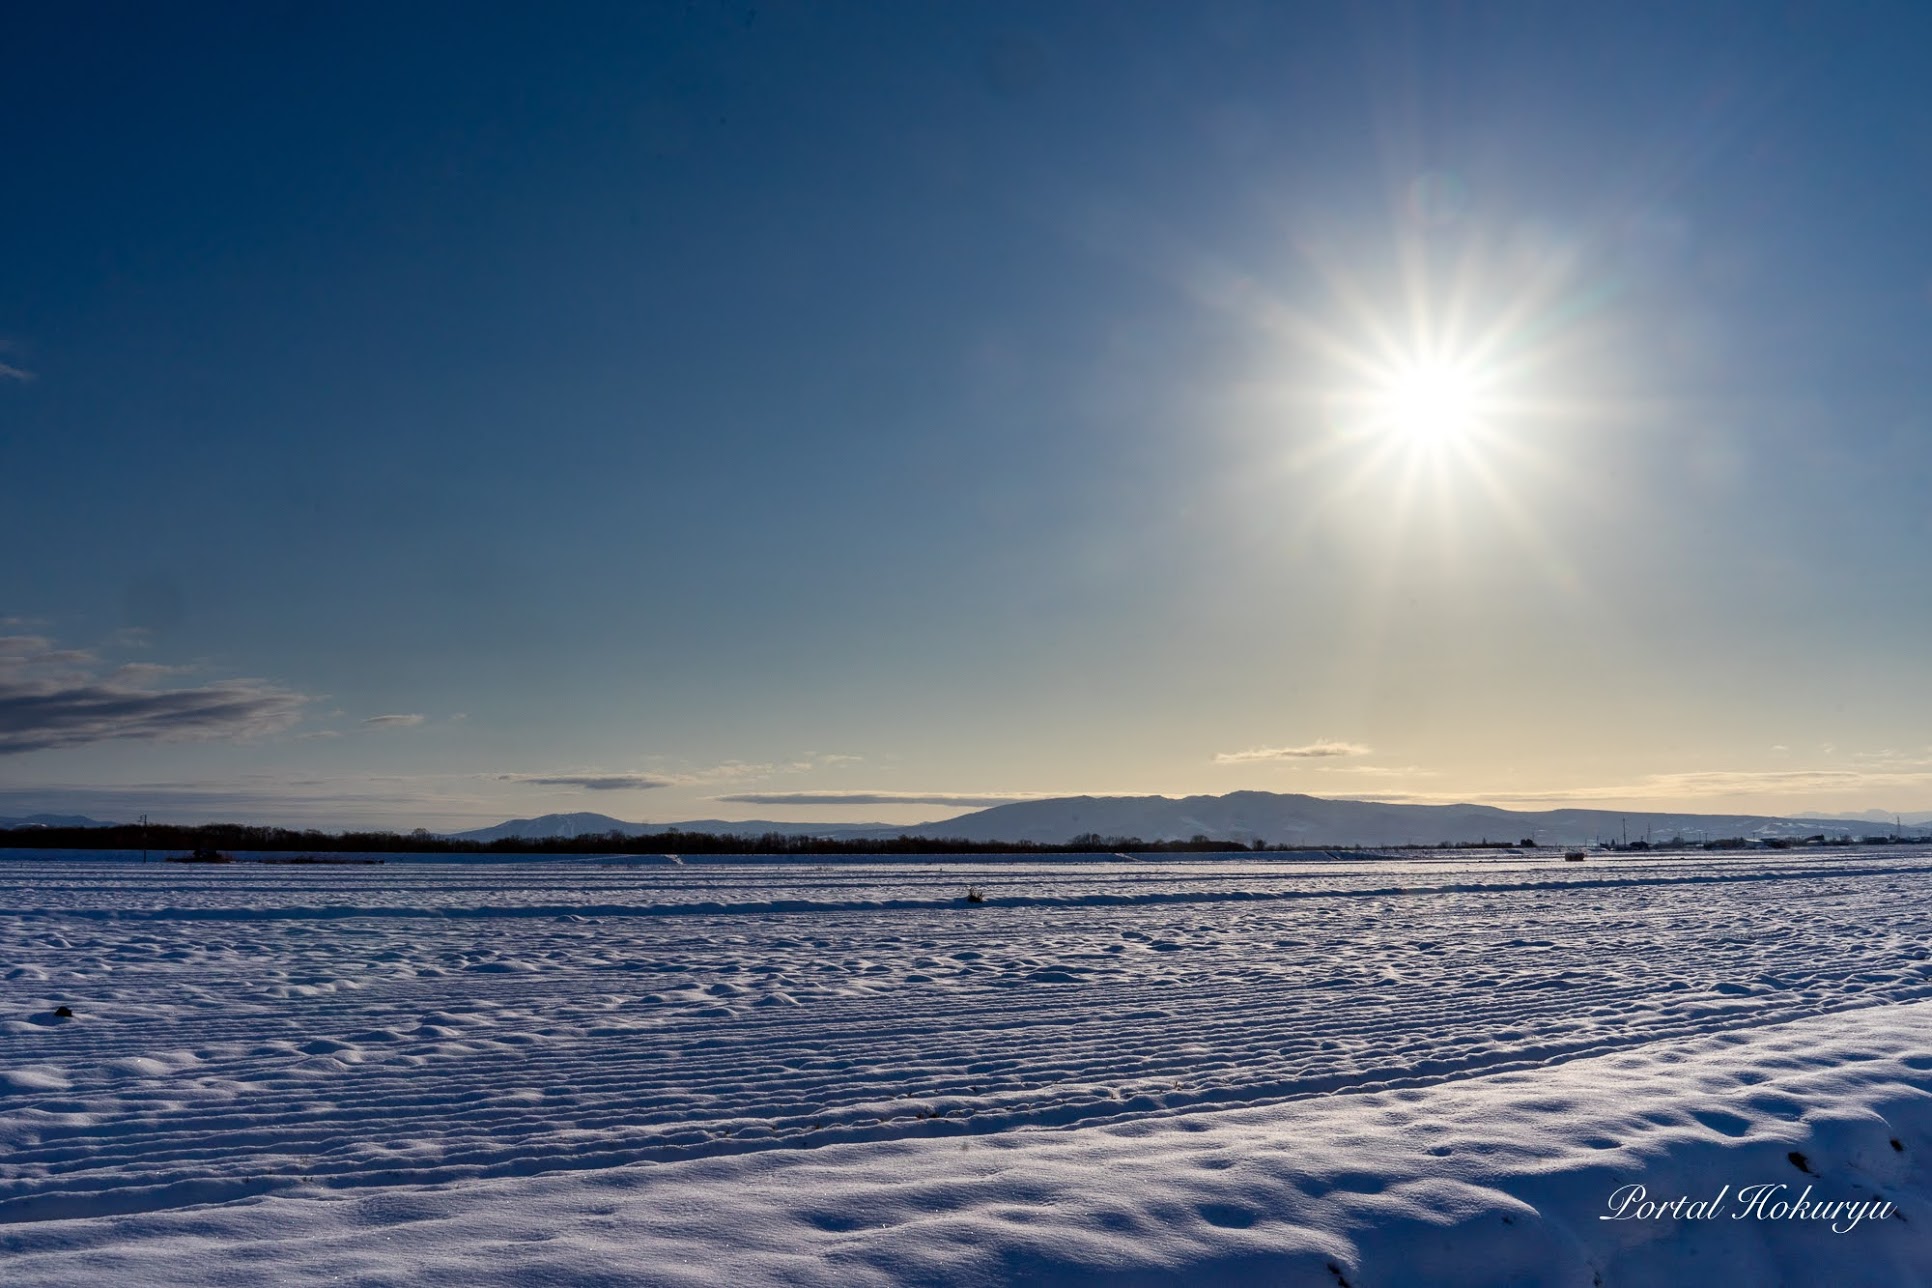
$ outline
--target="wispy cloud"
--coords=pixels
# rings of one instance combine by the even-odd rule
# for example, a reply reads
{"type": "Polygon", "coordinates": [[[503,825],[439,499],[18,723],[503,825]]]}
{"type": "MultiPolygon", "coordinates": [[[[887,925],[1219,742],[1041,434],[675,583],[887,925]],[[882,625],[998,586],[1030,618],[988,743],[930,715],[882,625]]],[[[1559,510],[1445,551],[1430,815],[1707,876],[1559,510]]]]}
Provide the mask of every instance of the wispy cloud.
{"type": "Polygon", "coordinates": [[[0,380],[8,380],[23,383],[31,382],[37,378],[35,373],[0,360],[0,380]]]}
{"type": "Polygon", "coordinates": [[[249,738],[284,731],[299,721],[308,696],[261,679],[235,679],[191,687],[161,688],[156,683],[178,670],[139,663],[107,669],[91,652],[58,648],[44,636],[0,636],[0,755],[128,740],[175,741],[249,738]]]}
{"type": "Polygon", "coordinates": [[[1647,776],[1632,786],[1585,789],[1592,798],[1612,798],[1620,795],[1716,797],[1740,795],[1799,794],[1833,791],[1925,787],[1932,784],[1932,771],[1888,768],[1840,770],[1824,769],[1756,771],[1700,771],[1647,776]]]}
{"type": "Polygon", "coordinates": [[[667,757],[646,757],[657,764],[656,772],[667,784],[690,787],[721,786],[736,783],[748,784],[779,777],[813,772],[818,770],[846,768],[862,762],[864,757],[843,754],[811,752],[791,761],[762,761],[752,762],[734,759],[699,768],[687,768],[688,762],[680,762],[667,757]]]}
{"type": "Polygon", "coordinates": [[[1547,807],[1623,804],[1635,807],[1654,806],[1659,802],[1750,797],[1784,798],[1758,807],[1757,811],[1782,809],[1793,799],[1829,793],[1841,796],[1852,793],[1909,792],[1932,795],[1932,769],[1901,767],[1894,768],[1743,771],[1697,771],[1648,775],[1631,782],[1551,789],[1457,793],[1382,793],[1371,798],[1390,803],[1521,805],[1547,807]]]}
{"type": "Polygon", "coordinates": [[[974,807],[982,807],[1015,803],[1028,800],[1053,798],[1054,793],[972,793],[861,791],[800,791],[796,792],[742,793],[718,796],[711,799],[723,802],[768,805],[906,805],[921,804],[974,807]]]}
{"type": "Polygon", "coordinates": [[[675,785],[670,780],[643,774],[629,773],[572,775],[500,774],[493,776],[499,781],[533,785],[573,787],[591,791],[627,791],[656,789],[675,785]]]}
{"type": "Polygon", "coordinates": [[[190,673],[193,668],[149,663],[124,663],[117,667],[113,673],[117,678],[133,683],[152,683],[172,676],[190,673]]]}
{"type": "Polygon", "coordinates": [[[157,781],[94,785],[9,783],[0,787],[0,814],[79,813],[106,820],[129,821],[145,811],[161,821],[189,823],[227,821],[336,829],[375,826],[407,829],[418,826],[453,829],[497,821],[504,816],[500,803],[489,793],[479,791],[477,774],[350,775],[321,777],[275,773],[243,773],[212,781],[157,781]]]}
{"type": "Polygon", "coordinates": [[[43,660],[54,651],[53,641],[46,636],[17,634],[0,636],[0,660],[28,659],[43,660]]]}
{"type": "Polygon", "coordinates": [[[1323,739],[1306,745],[1282,747],[1264,747],[1235,752],[1217,753],[1214,758],[1214,764],[1243,764],[1293,760],[1360,756],[1373,754],[1371,747],[1356,743],[1323,739]]]}
{"type": "Polygon", "coordinates": [[[366,718],[360,722],[363,727],[371,729],[383,729],[413,727],[423,725],[427,717],[420,713],[403,713],[401,714],[382,714],[366,718]]]}
{"type": "Polygon", "coordinates": [[[762,762],[748,762],[731,760],[701,769],[678,772],[667,772],[664,776],[669,783],[681,786],[699,786],[770,777],[777,774],[798,771],[799,766],[762,762]]]}
{"type": "Polygon", "coordinates": [[[1436,777],[1438,772],[1417,766],[1328,765],[1321,765],[1316,767],[1320,772],[1364,777],[1397,778],[1436,777]]]}

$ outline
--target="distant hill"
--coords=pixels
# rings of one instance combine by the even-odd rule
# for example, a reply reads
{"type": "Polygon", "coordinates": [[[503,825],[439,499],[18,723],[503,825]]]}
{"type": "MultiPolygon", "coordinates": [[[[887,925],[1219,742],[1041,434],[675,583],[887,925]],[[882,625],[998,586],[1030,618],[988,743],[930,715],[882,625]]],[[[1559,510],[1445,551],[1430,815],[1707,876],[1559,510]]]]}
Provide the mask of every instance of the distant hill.
{"type": "Polygon", "coordinates": [[[453,838],[486,842],[509,838],[538,839],[608,833],[616,830],[629,835],[638,835],[651,830],[650,825],[632,823],[597,813],[550,814],[534,818],[513,819],[488,827],[450,834],[453,838]]]}
{"type": "Polygon", "coordinates": [[[0,817],[0,828],[45,827],[108,827],[114,824],[79,815],[59,815],[42,813],[18,817],[0,817]]]}
{"type": "Polygon", "coordinates": [[[542,839],[606,834],[612,831],[642,837],[674,831],[757,836],[772,832],[793,835],[854,839],[896,836],[909,830],[903,827],[872,823],[838,824],[816,824],[754,820],[696,820],[662,823],[628,822],[594,812],[551,814],[529,819],[514,819],[489,827],[451,834],[456,839],[490,842],[507,838],[542,839]]]}
{"type": "Polygon", "coordinates": [[[1891,825],[1896,819],[1908,827],[1932,823],[1932,811],[1896,812],[1877,809],[1869,809],[1850,813],[1830,815],[1814,811],[1802,812],[1791,817],[1798,819],[1820,819],[1833,818],[1843,820],[1862,820],[1867,822],[1891,825]]]}
{"type": "Polygon", "coordinates": [[[814,824],[760,820],[693,820],[671,823],[633,823],[596,813],[551,814],[454,834],[455,838],[487,842],[508,838],[542,839],[618,832],[642,838],[672,830],[717,834],[759,835],[771,832],[838,839],[908,836],[988,842],[1066,843],[1084,834],[1163,841],[1205,836],[1213,840],[1281,844],[1382,846],[1532,839],[1544,845],[1576,845],[1598,840],[1685,838],[1859,836],[1884,831],[1873,817],[1831,819],[1573,809],[1518,811],[1471,804],[1407,805],[1250,791],[1217,796],[1069,797],[1001,805],[937,822],[908,826],[872,823],[814,824]]]}
{"type": "Polygon", "coordinates": [[[1216,840],[1319,845],[1402,845],[1534,839],[1541,844],[1575,845],[1599,839],[1640,839],[1809,836],[1817,833],[1863,835],[1878,830],[1872,821],[1575,809],[1519,811],[1470,804],[1414,805],[1327,799],[1304,795],[1246,791],[1217,796],[1078,797],[1019,802],[902,830],[912,835],[982,841],[1063,843],[1083,834],[1156,840],[1183,840],[1200,835],[1216,840]]]}

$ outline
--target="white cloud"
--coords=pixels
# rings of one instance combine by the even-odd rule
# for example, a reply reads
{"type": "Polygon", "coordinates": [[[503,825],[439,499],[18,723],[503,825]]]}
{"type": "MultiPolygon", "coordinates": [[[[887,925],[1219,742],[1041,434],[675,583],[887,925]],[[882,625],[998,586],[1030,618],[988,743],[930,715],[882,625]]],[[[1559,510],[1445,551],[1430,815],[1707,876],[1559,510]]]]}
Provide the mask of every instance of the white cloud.
{"type": "Polygon", "coordinates": [[[1368,755],[1373,754],[1370,747],[1356,743],[1323,739],[1307,745],[1286,747],[1264,747],[1235,752],[1219,753],[1214,757],[1214,764],[1244,764],[1306,759],[1317,759],[1368,755]]]}
{"type": "Polygon", "coordinates": [[[420,726],[425,722],[426,716],[420,713],[407,713],[405,714],[385,714],[369,717],[361,721],[363,727],[373,729],[402,728],[420,726]]]}

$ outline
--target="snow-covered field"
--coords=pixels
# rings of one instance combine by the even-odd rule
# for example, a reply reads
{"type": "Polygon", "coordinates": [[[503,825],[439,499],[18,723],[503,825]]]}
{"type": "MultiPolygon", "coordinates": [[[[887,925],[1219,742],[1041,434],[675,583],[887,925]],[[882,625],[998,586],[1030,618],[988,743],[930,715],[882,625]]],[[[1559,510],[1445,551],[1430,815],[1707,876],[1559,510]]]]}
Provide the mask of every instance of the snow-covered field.
{"type": "Polygon", "coordinates": [[[0,1280],[12,1285],[104,1283],[1349,1283],[1932,1283],[1932,853],[1894,850],[1680,857],[1002,862],[860,864],[396,863],[378,867],[200,867],[0,855],[0,1280]],[[1643,1201],[1705,1202],[1643,1217],[1643,1201]]]}

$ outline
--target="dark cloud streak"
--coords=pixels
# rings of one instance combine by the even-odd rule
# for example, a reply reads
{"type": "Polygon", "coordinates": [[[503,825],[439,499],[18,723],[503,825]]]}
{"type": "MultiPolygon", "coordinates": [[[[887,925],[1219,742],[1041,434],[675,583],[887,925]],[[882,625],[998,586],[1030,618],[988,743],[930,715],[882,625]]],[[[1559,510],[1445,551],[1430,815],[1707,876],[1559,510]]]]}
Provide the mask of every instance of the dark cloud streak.
{"type": "Polygon", "coordinates": [[[576,775],[543,775],[505,774],[498,776],[499,781],[514,782],[533,785],[574,787],[591,791],[645,790],[673,786],[671,781],[640,774],[576,775]]]}
{"type": "Polygon", "coordinates": [[[308,697],[282,686],[258,679],[234,679],[186,688],[154,688],[173,671],[153,664],[135,664],[102,671],[99,658],[85,651],[59,648],[42,635],[0,636],[0,756],[115,741],[177,741],[245,738],[285,731],[299,720],[308,697]]]}
{"type": "Polygon", "coordinates": [[[768,805],[906,805],[921,804],[959,806],[994,806],[1041,798],[1041,794],[983,794],[838,791],[802,792],[742,793],[714,797],[720,802],[768,805]]]}

